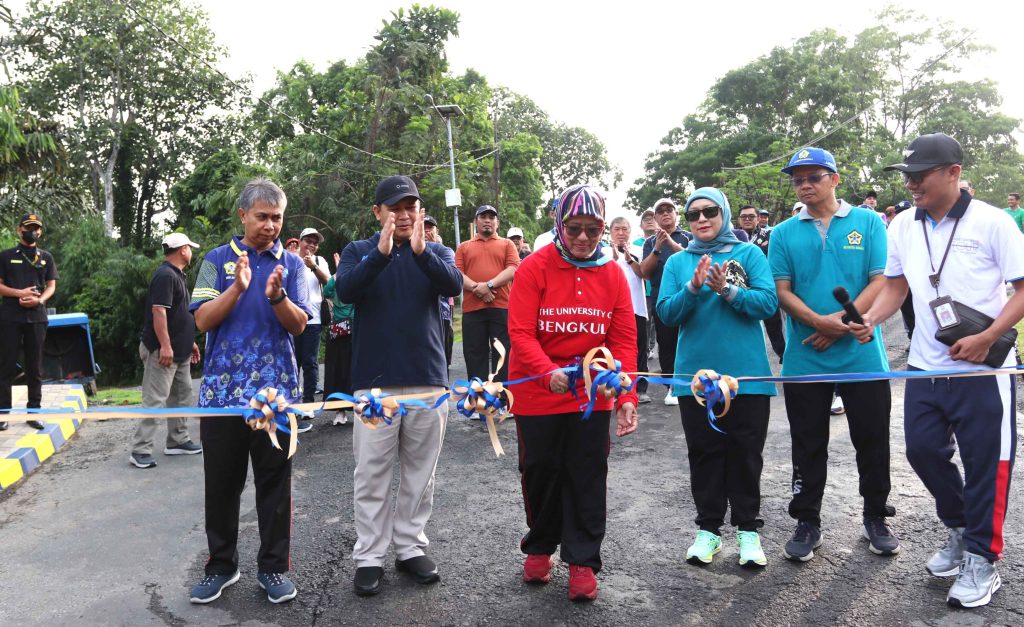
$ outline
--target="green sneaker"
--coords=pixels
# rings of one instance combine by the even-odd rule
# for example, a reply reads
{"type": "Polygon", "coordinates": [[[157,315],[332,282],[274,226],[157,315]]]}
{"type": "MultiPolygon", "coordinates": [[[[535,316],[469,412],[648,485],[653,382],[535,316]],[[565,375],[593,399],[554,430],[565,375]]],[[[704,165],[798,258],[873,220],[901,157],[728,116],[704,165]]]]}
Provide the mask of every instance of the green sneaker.
{"type": "Polygon", "coordinates": [[[767,563],[766,557],[762,549],[760,538],[758,533],[754,531],[747,531],[737,530],[737,540],[739,547],[739,564],[742,566],[765,566],[767,563]]]}
{"type": "Polygon", "coordinates": [[[720,551],[721,547],[721,537],[705,530],[699,530],[693,544],[688,548],[686,558],[687,562],[695,565],[711,563],[714,555],[720,551]]]}

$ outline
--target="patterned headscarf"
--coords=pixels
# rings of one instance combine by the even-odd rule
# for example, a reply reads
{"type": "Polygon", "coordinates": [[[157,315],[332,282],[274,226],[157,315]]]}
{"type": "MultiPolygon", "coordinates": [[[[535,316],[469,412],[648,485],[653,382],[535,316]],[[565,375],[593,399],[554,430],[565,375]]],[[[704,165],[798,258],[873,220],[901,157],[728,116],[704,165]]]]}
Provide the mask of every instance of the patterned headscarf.
{"type": "Polygon", "coordinates": [[[587,185],[574,185],[563,191],[558,201],[555,223],[555,229],[556,235],[554,244],[562,257],[571,264],[582,267],[599,266],[607,262],[610,258],[602,255],[600,242],[586,260],[577,259],[571,255],[567,236],[565,232],[565,221],[570,218],[578,216],[590,216],[596,218],[603,226],[605,219],[605,200],[599,191],[587,185]]]}
{"type": "Polygon", "coordinates": [[[684,213],[688,210],[693,201],[702,198],[710,200],[718,205],[721,209],[722,225],[715,239],[708,242],[703,242],[695,237],[684,250],[689,253],[697,255],[703,255],[721,251],[727,247],[731,247],[741,242],[733,232],[731,217],[731,211],[729,203],[723,192],[713,187],[704,187],[697,190],[688,198],[684,209],[684,213]]]}

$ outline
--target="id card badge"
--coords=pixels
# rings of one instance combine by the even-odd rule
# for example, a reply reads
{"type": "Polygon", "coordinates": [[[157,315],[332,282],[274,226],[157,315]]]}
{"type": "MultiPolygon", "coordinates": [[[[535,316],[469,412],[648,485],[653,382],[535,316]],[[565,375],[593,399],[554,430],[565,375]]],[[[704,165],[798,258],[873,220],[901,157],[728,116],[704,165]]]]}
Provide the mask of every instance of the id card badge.
{"type": "Polygon", "coordinates": [[[929,305],[933,312],[937,321],[939,329],[945,330],[960,324],[960,319],[953,304],[953,299],[949,296],[942,296],[930,302],[929,305]]]}

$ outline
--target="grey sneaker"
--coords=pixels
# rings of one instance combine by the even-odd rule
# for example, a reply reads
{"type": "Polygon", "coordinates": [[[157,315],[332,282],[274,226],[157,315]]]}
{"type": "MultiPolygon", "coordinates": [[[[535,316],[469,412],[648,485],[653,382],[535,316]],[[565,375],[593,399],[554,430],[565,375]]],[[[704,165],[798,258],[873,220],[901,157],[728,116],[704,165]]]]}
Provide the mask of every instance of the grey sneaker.
{"type": "Polygon", "coordinates": [[[944,577],[957,575],[964,558],[963,527],[949,528],[949,535],[945,546],[933,555],[926,564],[926,568],[931,575],[938,577],[944,577]]]}
{"type": "Polygon", "coordinates": [[[899,539],[887,524],[884,517],[866,517],[864,520],[864,536],[869,542],[869,547],[870,551],[878,555],[890,556],[898,554],[901,550],[899,539]]]}
{"type": "Polygon", "coordinates": [[[1001,586],[1001,579],[994,564],[990,563],[986,558],[964,550],[962,563],[957,578],[947,594],[947,602],[950,606],[969,608],[987,605],[990,601],[992,596],[1001,586]]]}
{"type": "Polygon", "coordinates": [[[301,434],[308,432],[312,430],[313,426],[311,422],[301,420],[297,420],[297,427],[296,432],[301,434]]]}
{"type": "Polygon", "coordinates": [[[261,572],[257,574],[257,579],[259,586],[265,590],[269,601],[276,604],[286,602],[294,599],[297,595],[297,591],[294,585],[286,575],[277,573],[263,573],[261,572]]]}
{"type": "Polygon", "coordinates": [[[170,447],[165,447],[164,452],[165,455],[190,455],[201,454],[203,451],[202,447],[190,440],[178,445],[170,447]]]}
{"type": "Polygon", "coordinates": [[[791,538],[786,544],[783,552],[785,558],[796,561],[804,562],[813,558],[814,554],[814,550],[820,546],[822,542],[822,534],[819,527],[808,521],[799,521],[796,529],[791,538]]]}
{"type": "Polygon", "coordinates": [[[198,604],[205,604],[213,601],[220,597],[223,589],[237,582],[240,578],[240,574],[237,570],[231,575],[207,575],[191,589],[190,598],[190,602],[198,604]]]}
{"type": "Polygon", "coordinates": [[[157,466],[157,463],[151,455],[145,454],[132,453],[129,461],[134,467],[145,469],[157,466]]]}

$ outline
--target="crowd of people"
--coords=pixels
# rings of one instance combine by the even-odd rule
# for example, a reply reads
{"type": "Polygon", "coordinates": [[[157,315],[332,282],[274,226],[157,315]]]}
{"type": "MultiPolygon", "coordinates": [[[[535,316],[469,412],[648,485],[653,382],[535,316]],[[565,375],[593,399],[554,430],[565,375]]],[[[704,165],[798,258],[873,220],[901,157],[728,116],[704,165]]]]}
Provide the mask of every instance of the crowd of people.
{"type": "MultiPolygon", "coordinates": [[[[139,353],[145,365],[144,407],[190,405],[189,367],[201,361],[194,332],[206,333],[199,407],[238,407],[266,387],[276,387],[289,402],[313,402],[317,393],[439,395],[450,388],[455,298],[461,298],[466,378],[516,380],[514,409],[527,531],[521,542],[525,582],[548,584],[556,550],[569,568],[568,597],[579,602],[596,598],[604,535],[611,424],[620,438],[638,429],[640,405],[652,402],[648,382],[589,402],[583,379],[571,371],[591,349],[608,348],[626,372],[645,372],[655,354],[664,377],[706,369],[741,377],[770,376],[768,345],[780,359],[782,376],[818,375],[828,381],[782,384],[792,447],[791,515],[795,527],[782,552],[787,559],[806,563],[822,544],[830,417],[842,402],[856,456],[865,537],[870,552],[886,557],[901,552],[900,539],[891,525],[889,365],[879,324],[902,309],[908,323],[910,371],[977,370],[975,378],[920,377],[908,381],[903,415],[908,460],[932,496],[949,539],[924,564],[934,577],[956,576],[946,600],[962,608],[985,605],[1002,584],[998,570],[1016,442],[1015,375],[987,372],[1017,363],[1004,338],[1024,314],[1024,211],[1014,193],[1005,212],[978,200],[962,176],[963,151],[956,140],[940,133],[917,137],[891,170],[900,172],[911,199],[880,210],[874,191],[856,208],[837,196],[841,170],[826,149],[800,149],[782,169],[799,200],[790,218],[769,227],[770,212],[745,204],[736,211],[722,190],[697,188],[682,205],[663,197],[640,216],[641,237],[633,238],[627,218],[608,219],[603,193],[585,184],[568,187],[551,207],[552,228],[529,245],[518,226],[501,233],[499,208],[484,204],[475,210],[473,237],[453,250],[445,246],[412,178],[394,175],[379,182],[371,208],[380,230],[334,254],[334,269],[317,253],[325,237],[311,226],[282,244],[287,198],[271,180],[253,179],[240,194],[236,216],[242,234],[205,254],[190,296],[184,274],[198,245],[180,232],[163,238],[164,261],[151,280],[139,353]],[[325,376],[321,390],[318,359],[326,326],[325,376]],[[849,380],[855,373],[877,373],[877,380],[849,380]],[[951,459],[958,447],[964,472],[951,459]]],[[[381,591],[387,553],[394,547],[394,568],[427,585],[441,579],[426,533],[448,415],[444,407],[411,407],[387,426],[369,425],[338,410],[332,424],[353,426],[356,595],[369,596],[381,591]]],[[[202,418],[199,445],[191,440],[184,421],[167,420],[166,454],[203,454],[209,562],[190,595],[194,603],[210,603],[239,578],[239,507],[250,458],[254,474],[260,540],[257,581],[274,604],[297,596],[289,571],[291,467],[286,433],[280,450],[240,421],[202,418]]],[[[714,420],[687,380],[675,379],[662,401],[678,408],[688,454],[696,528],[685,561],[708,565],[721,550],[727,513],[742,567],[764,567],[760,484],[774,383],[741,381],[725,418],[714,420]]],[[[19,247],[0,253],[0,329],[4,358],[0,375],[0,407],[10,407],[10,355],[25,345],[30,407],[39,407],[37,366],[28,355],[45,335],[46,307],[57,277],[52,257],[35,247],[42,221],[30,214],[19,223],[19,247]]],[[[133,439],[130,462],[151,469],[156,423],[142,420],[133,439]]]]}

